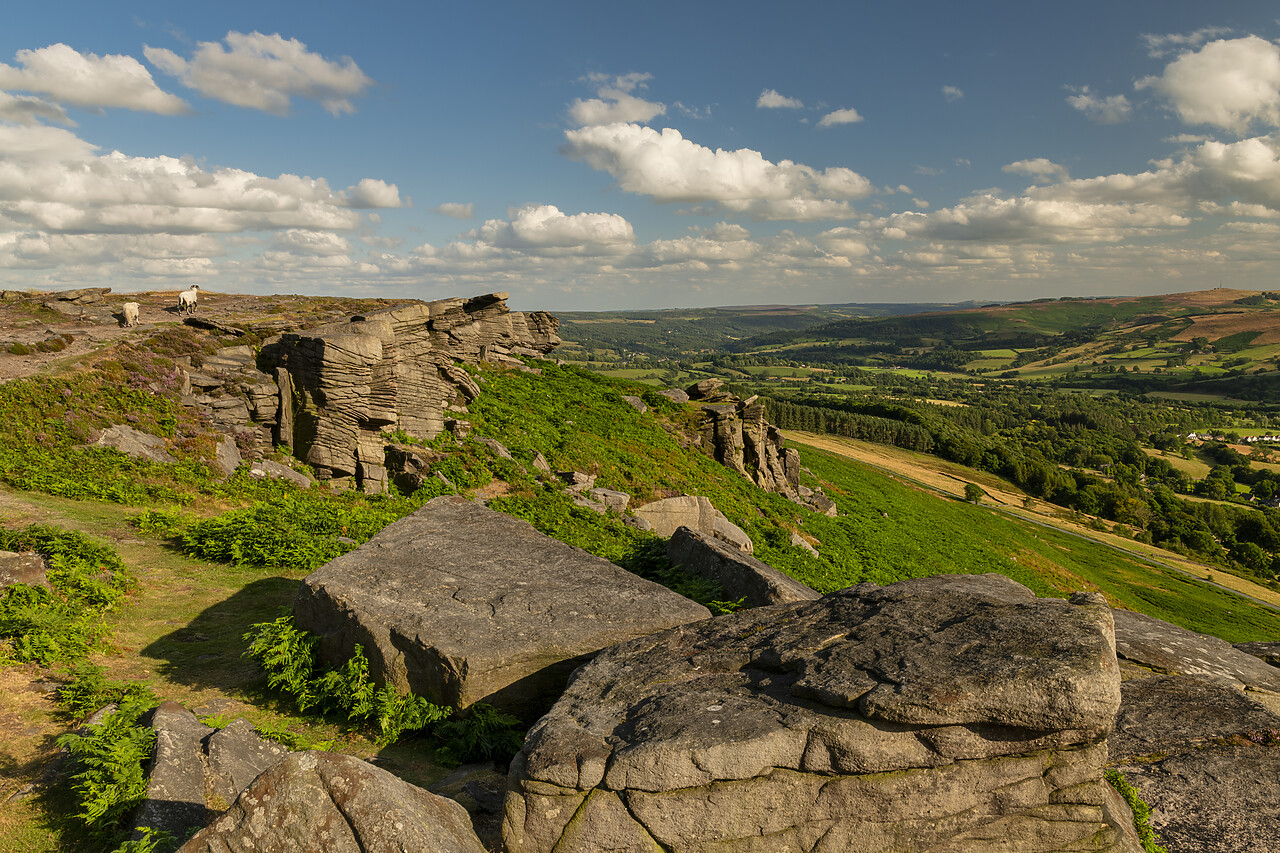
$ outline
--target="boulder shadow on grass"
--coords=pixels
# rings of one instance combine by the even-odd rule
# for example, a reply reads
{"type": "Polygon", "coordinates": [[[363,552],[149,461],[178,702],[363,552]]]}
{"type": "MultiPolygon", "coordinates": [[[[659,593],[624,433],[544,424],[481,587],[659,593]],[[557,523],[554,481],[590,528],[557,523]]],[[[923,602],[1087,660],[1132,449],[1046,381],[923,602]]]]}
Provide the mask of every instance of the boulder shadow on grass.
{"type": "Polygon", "coordinates": [[[265,677],[257,664],[243,655],[248,645],[244,637],[254,624],[275,620],[292,603],[300,583],[296,578],[268,577],[253,581],[229,597],[203,610],[185,625],[175,624],[174,630],[150,643],[139,652],[141,656],[155,661],[154,670],[170,681],[195,688],[214,688],[258,704],[271,693],[267,690],[265,677]]]}

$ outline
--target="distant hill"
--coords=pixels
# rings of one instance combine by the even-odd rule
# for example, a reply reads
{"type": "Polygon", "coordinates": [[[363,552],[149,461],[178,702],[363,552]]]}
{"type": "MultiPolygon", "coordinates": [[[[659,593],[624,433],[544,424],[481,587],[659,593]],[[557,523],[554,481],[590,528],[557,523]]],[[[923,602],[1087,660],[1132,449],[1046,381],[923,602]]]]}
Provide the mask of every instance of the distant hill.
{"type": "Polygon", "coordinates": [[[702,309],[670,309],[647,311],[587,312],[555,312],[561,322],[560,335],[566,341],[587,351],[599,350],[665,356],[675,353],[692,353],[730,348],[737,341],[771,333],[799,331],[825,324],[935,311],[954,311],[975,303],[848,303],[831,305],[775,305],[731,306],[702,309]]]}

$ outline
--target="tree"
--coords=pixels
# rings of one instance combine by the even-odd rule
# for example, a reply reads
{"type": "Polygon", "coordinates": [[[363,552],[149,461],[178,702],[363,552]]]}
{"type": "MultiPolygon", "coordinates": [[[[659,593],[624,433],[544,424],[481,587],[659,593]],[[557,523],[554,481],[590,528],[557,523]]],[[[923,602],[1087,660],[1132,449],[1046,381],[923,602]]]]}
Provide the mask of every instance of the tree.
{"type": "Polygon", "coordinates": [[[966,501],[978,504],[986,493],[982,488],[977,485],[969,482],[965,487],[964,492],[966,501]]]}

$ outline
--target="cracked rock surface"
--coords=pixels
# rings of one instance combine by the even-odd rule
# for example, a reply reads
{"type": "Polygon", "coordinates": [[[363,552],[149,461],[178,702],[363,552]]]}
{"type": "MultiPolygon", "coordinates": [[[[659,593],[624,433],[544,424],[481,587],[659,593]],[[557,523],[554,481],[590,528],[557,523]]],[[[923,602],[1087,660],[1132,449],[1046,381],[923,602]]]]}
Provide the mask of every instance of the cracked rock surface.
{"type": "Polygon", "coordinates": [[[1136,850],[1123,806],[1102,778],[1106,744],[1121,697],[1111,611],[1098,596],[1037,600],[1028,589],[998,575],[926,577],[882,587],[864,583],[814,601],[769,606],[671,629],[610,648],[577,672],[556,706],[534,727],[514,763],[504,818],[504,842],[509,853],[561,850],[782,851],[1136,850]]]}
{"type": "Polygon", "coordinates": [[[441,496],[384,529],[363,546],[328,563],[304,580],[293,610],[299,626],[321,637],[320,654],[336,666],[348,659],[357,643],[363,646],[374,678],[416,693],[437,704],[460,708],[482,700],[532,722],[556,699],[570,672],[604,647],[710,615],[704,607],[588,553],[545,536],[527,523],[455,496],[441,496]]]}
{"type": "Polygon", "coordinates": [[[239,796],[229,810],[180,848],[180,853],[234,853],[246,851],[324,851],[328,853],[399,853],[416,850],[432,853],[485,853],[461,804],[433,795],[357,758],[330,753],[306,752],[293,754],[257,777],[239,796]]]}

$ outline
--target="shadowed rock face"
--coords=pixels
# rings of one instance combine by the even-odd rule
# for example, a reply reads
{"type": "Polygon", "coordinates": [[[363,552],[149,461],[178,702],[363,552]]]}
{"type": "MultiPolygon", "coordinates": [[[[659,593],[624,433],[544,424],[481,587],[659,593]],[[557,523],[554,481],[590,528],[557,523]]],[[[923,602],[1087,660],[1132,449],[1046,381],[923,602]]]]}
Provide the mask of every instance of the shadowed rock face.
{"type": "Polygon", "coordinates": [[[225,813],[180,848],[181,853],[228,853],[234,851],[324,851],[328,853],[401,853],[405,851],[430,851],[434,853],[485,853],[462,806],[450,800],[430,794],[356,758],[328,753],[307,752],[291,755],[256,778],[225,813]]]}
{"type": "Polygon", "coordinates": [[[390,525],[362,547],[330,562],[305,579],[293,609],[298,625],[322,637],[321,654],[334,665],[349,659],[357,642],[365,648],[373,677],[455,709],[483,700],[531,721],[550,705],[573,669],[604,647],[710,615],[702,606],[585,552],[544,536],[528,524],[458,497],[446,496],[430,500],[422,509],[390,525]]]}
{"type": "Polygon", "coordinates": [[[1121,827],[1125,811],[1102,778],[1108,735],[1120,700],[1110,609],[1095,596],[1042,600],[1003,576],[940,576],[879,587],[867,583],[809,602],[765,607],[676,628],[610,648],[577,672],[556,706],[534,727],[514,764],[504,819],[504,841],[511,853],[573,849],[704,851],[1138,850],[1121,827]]]}
{"type": "Polygon", "coordinates": [[[413,437],[429,441],[444,430],[445,407],[456,400],[474,398],[477,388],[457,363],[473,364],[483,360],[518,363],[512,355],[541,355],[558,346],[557,321],[550,314],[510,312],[501,293],[467,299],[450,299],[390,309],[281,338],[263,349],[263,369],[286,368],[288,381],[277,378],[284,404],[278,416],[279,442],[293,447],[296,456],[314,466],[320,478],[353,477],[365,491],[385,491],[387,480],[384,428],[399,429],[413,437]]]}

